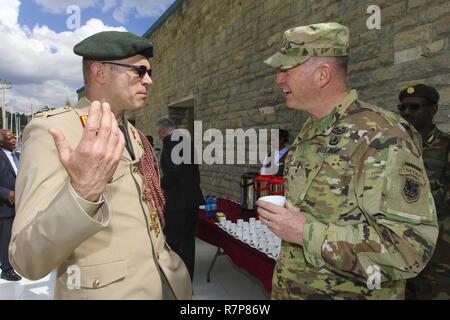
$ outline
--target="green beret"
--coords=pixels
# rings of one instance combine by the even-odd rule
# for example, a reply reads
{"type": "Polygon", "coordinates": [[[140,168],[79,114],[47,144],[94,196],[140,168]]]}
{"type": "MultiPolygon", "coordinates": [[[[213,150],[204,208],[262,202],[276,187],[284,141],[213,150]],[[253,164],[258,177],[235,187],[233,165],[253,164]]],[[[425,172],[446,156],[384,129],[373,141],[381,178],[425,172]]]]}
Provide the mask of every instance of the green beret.
{"type": "Polygon", "coordinates": [[[153,46],[149,39],[141,37],[129,32],[107,31],[94,34],[75,45],[73,49],[74,53],[82,57],[87,60],[118,60],[138,55],[142,55],[148,58],[153,57],[153,46]]]}
{"type": "Polygon", "coordinates": [[[430,103],[435,104],[439,103],[438,102],[440,97],[439,94],[435,88],[422,84],[417,84],[413,86],[410,86],[400,92],[399,97],[401,103],[403,99],[407,97],[421,97],[427,99],[430,103]]]}

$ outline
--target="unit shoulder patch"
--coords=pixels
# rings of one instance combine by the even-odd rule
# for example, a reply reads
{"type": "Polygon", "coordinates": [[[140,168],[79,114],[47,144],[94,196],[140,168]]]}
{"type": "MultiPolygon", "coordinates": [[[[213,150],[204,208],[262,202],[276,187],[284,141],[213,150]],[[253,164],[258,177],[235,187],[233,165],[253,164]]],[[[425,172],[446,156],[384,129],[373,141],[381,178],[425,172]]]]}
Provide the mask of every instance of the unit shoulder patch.
{"type": "Polygon", "coordinates": [[[413,164],[405,161],[402,165],[399,170],[399,174],[402,178],[402,195],[405,200],[409,203],[415,202],[419,199],[421,194],[422,188],[425,183],[422,176],[422,170],[413,164]]]}

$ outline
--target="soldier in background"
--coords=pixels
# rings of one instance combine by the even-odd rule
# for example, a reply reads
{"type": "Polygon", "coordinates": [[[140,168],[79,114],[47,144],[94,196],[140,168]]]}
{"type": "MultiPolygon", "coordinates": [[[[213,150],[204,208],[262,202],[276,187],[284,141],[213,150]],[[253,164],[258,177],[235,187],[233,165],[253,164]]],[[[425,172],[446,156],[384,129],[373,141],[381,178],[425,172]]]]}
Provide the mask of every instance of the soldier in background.
{"type": "Polygon", "coordinates": [[[411,279],[407,282],[406,299],[450,299],[450,199],[449,195],[450,189],[450,135],[439,130],[433,123],[433,119],[438,109],[439,94],[435,88],[422,84],[417,84],[401,91],[399,95],[400,103],[398,107],[401,116],[416,128],[422,136],[423,148],[423,158],[431,189],[436,206],[439,225],[439,234],[435,251],[431,260],[425,269],[415,278],[411,279]]]}
{"type": "Polygon", "coordinates": [[[346,85],[349,33],[348,28],[337,23],[321,23],[292,29],[285,31],[282,49],[264,62],[277,69],[277,84],[282,86],[288,108],[305,111],[311,114],[287,155],[285,177],[287,206],[281,207],[262,201],[257,202],[260,220],[284,241],[274,270],[272,299],[404,299],[406,279],[414,277],[423,269],[433,253],[438,232],[436,212],[421,155],[420,137],[417,131],[398,115],[359,100],[356,90],[349,90],[346,85]]]}

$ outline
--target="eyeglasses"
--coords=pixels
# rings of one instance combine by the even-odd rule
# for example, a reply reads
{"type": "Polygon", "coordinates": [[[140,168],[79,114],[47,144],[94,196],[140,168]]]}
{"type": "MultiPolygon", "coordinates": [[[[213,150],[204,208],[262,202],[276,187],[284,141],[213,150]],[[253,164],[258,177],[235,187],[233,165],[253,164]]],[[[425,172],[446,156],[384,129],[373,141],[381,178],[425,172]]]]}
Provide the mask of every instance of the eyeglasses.
{"type": "Polygon", "coordinates": [[[142,78],[147,74],[148,74],[150,78],[152,75],[152,69],[147,69],[147,67],[143,65],[138,66],[129,64],[125,64],[113,62],[103,62],[101,63],[115,65],[119,66],[126,67],[133,69],[138,75],[141,79],[142,78]]]}
{"type": "Polygon", "coordinates": [[[397,108],[398,108],[399,111],[406,111],[404,110],[408,109],[412,111],[416,111],[420,108],[425,106],[429,106],[431,104],[424,104],[412,103],[410,104],[398,104],[397,108]]]}

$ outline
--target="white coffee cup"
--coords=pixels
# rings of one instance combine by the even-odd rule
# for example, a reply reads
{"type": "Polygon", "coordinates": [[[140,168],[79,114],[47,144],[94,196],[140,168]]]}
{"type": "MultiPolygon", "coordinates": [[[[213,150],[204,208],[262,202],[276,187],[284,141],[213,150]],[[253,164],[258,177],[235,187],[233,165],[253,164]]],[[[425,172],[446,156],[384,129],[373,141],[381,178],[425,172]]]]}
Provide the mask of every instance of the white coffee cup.
{"type": "Polygon", "coordinates": [[[228,233],[232,233],[230,234],[234,235],[236,234],[236,227],[237,227],[236,223],[231,223],[230,228],[230,232],[228,233]]]}
{"type": "Polygon", "coordinates": [[[273,204],[279,206],[284,207],[286,200],[287,199],[283,196],[275,195],[272,195],[268,196],[264,196],[258,199],[259,200],[265,201],[273,204]]]}
{"type": "Polygon", "coordinates": [[[243,231],[241,226],[237,226],[236,229],[235,234],[237,238],[242,240],[243,236],[243,231]]]}

